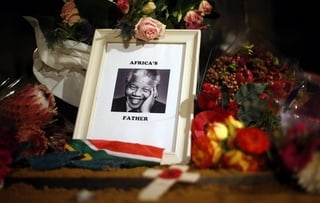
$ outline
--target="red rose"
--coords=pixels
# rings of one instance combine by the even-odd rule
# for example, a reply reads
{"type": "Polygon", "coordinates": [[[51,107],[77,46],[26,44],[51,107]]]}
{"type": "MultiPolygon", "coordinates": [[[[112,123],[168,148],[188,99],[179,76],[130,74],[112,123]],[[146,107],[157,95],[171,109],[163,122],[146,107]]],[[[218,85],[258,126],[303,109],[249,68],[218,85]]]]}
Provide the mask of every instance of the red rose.
{"type": "Polygon", "coordinates": [[[197,98],[197,103],[200,110],[208,110],[212,109],[218,105],[221,99],[222,94],[220,89],[217,87],[209,83],[204,83],[202,89],[202,90],[197,98]]]}
{"type": "Polygon", "coordinates": [[[119,9],[123,14],[127,14],[129,12],[130,6],[130,1],[128,0],[118,0],[117,3],[117,5],[119,9]]]}
{"type": "Polygon", "coordinates": [[[241,150],[250,154],[258,155],[263,153],[269,150],[270,144],[270,142],[269,138],[266,133],[259,128],[255,127],[250,127],[246,128],[241,128],[237,129],[236,133],[236,137],[235,140],[236,144],[241,150]]]}

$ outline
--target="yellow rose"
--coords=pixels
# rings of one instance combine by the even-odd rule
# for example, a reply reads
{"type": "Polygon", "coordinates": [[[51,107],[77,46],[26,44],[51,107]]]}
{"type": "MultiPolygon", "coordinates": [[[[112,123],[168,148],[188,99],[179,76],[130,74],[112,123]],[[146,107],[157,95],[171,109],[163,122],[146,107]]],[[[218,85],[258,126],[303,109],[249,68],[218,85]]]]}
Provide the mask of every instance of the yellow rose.
{"type": "Polygon", "coordinates": [[[144,5],[142,9],[142,12],[147,15],[152,13],[156,8],[156,6],[154,2],[152,1],[150,1],[144,5]]]}
{"type": "Polygon", "coordinates": [[[236,135],[235,134],[235,130],[239,128],[243,128],[244,126],[243,122],[240,122],[242,121],[235,119],[231,114],[226,120],[225,122],[228,127],[229,133],[232,136],[236,135]]]}
{"type": "Polygon", "coordinates": [[[206,126],[207,134],[208,138],[211,140],[220,141],[226,139],[228,136],[228,130],[226,125],[222,123],[216,122],[212,123],[210,123],[206,126]]]}

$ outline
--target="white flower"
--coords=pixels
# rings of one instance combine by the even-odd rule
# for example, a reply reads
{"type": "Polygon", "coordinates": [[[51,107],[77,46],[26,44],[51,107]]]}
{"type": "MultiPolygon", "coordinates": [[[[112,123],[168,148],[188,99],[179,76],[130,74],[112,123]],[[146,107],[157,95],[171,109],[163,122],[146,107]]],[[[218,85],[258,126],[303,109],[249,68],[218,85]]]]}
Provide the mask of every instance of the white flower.
{"type": "Polygon", "coordinates": [[[297,173],[298,181],[298,182],[307,192],[320,194],[320,151],[319,151],[312,153],[312,159],[302,170],[297,173]]]}

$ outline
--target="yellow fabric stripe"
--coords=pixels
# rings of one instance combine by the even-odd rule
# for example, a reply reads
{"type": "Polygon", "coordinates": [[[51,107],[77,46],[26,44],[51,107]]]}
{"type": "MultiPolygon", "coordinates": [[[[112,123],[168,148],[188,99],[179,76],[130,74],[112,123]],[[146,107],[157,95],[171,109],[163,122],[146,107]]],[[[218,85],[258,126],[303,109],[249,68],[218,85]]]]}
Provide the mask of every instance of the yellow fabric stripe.
{"type": "Polygon", "coordinates": [[[75,151],[75,150],[71,145],[67,144],[66,143],[65,148],[66,150],[71,151],[75,151]]]}
{"type": "Polygon", "coordinates": [[[85,157],[80,160],[92,160],[93,158],[89,153],[85,153],[82,155],[85,157]]]}

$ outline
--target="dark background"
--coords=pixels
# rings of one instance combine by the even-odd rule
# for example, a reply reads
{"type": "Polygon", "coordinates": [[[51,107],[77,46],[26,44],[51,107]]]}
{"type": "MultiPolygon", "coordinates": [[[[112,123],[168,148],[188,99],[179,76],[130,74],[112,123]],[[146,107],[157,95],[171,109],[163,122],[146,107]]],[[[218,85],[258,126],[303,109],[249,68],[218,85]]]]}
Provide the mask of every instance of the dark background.
{"type": "Polygon", "coordinates": [[[319,53],[318,49],[320,48],[320,32],[318,28],[319,24],[320,16],[319,10],[316,5],[316,1],[309,0],[305,1],[293,1],[283,0],[281,1],[275,1],[274,14],[274,26],[275,40],[276,44],[284,54],[297,59],[303,69],[315,72],[320,73],[320,68],[319,53]]]}
{"type": "MultiPolygon", "coordinates": [[[[319,72],[319,58],[317,49],[319,48],[319,37],[320,31],[318,31],[319,17],[318,7],[316,1],[308,0],[304,1],[274,0],[216,0],[217,8],[217,12],[223,11],[218,21],[225,22],[223,21],[233,22],[226,29],[241,28],[244,22],[273,44],[281,53],[287,57],[296,61],[304,69],[308,71],[319,72]]],[[[30,0],[26,1],[14,1],[6,2],[7,6],[2,6],[0,12],[1,21],[0,52],[0,76],[5,76],[18,77],[22,75],[33,78],[32,67],[32,55],[35,48],[35,42],[33,28],[24,20],[22,16],[27,15],[35,16],[40,15],[53,15],[60,11],[62,4],[62,0],[30,0]]]]}
{"type": "Polygon", "coordinates": [[[33,52],[36,47],[33,28],[22,16],[52,15],[59,11],[63,4],[62,0],[29,0],[27,1],[14,1],[6,2],[6,6],[2,5],[0,8],[0,17],[1,21],[0,24],[1,28],[0,41],[0,77],[19,77],[22,75],[33,78],[32,67],[33,62],[32,57],[33,52]]]}

